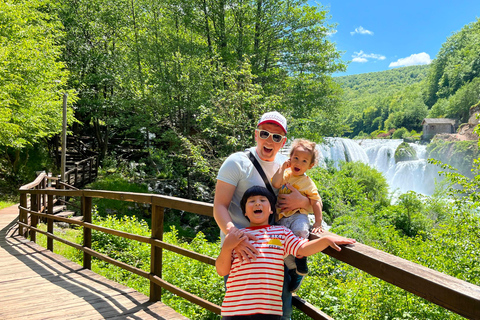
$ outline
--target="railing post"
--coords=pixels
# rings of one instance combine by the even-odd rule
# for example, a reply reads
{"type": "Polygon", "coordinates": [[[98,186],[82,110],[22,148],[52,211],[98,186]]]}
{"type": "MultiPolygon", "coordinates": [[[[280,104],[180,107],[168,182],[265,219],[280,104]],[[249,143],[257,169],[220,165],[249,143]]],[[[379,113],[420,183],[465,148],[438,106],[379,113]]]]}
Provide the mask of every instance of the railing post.
{"type": "MultiPolygon", "coordinates": [[[[35,212],[39,212],[39,194],[32,194],[31,197],[31,210],[35,212]]],[[[31,221],[30,225],[33,227],[37,227],[38,222],[38,218],[35,214],[31,214],[31,221]]],[[[32,229],[30,229],[30,239],[32,242],[36,242],[36,231],[32,229]]]]}
{"type": "Polygon", "coordinates": [[[93,180],[92,178],[93,166],[93,159],[91,156],[89,162],[90,163],[89,170],[89,182],[90,184],[93,180]]]}
{"type": "MultiPolygon", "coordinates": [[[[40,210],[41,212],[43,207],[44,208],[46,209],[47,205],[47,196],[46,194],[41,194],[43,195],[40,195],[40,210]]],[[[39,185],[39,189],[45,189],[46,187],[46,175],[39,185]]]]}
{"type": "Polygon", "coordinates": [[[75,165],[74,176],[74,184],[73,184],[74,186],[78,186],[78,165],[75,165]]]}
{"type": "MultiPolygon", "coordinates": [[[[20,207],[25,208],[27,208],[27,193],[22,193],[20,196],[20,207]]],[[[19,220],[19,221],[23,223],[27,223],[27,213],[23,210],[25,209],[20,209],[19,220]]],[[[24,226],[20,225],[19,228],[19,235],[25,237],[26,237],[26,228],[25,230],[24,226]]]]}
{"type": "MultiPolygon", "coordinates": [[[[82,211],[84,222],[91,223],[92,221],[92,198],[83,196],[82,199],[82,211]]],[[[87,248],[91,248],[92,238],[91,236],[92,232],[90,228],[84,226],[84,237],[83,246],[87,248]]],[[[86,269],[91,269],[91,255],[85,252],[84,251],[83,266],[86,269]]]]}
{"type": "Polygon", "coordinates": [[[86,185],[86,175],[85,170],[86,172],[85,163],[87,162],[82,162],[82,176],[81,185],[82,187],[86,185]]]}
{"type": "Polygon", "coordinates": [[[99,160],[98,156],[95,156],[95,179],[98,175],[98,172],[99,160]]]}
{"type": "MultiPolygon", "coordinates": [[[[152,233],[151,237],[154,239],[163,240],[164,208],[156,205],[152,203],[152,218],[151,227],[152,233]]],[[[155,275],[161,278],[162,276],[162,261],[163,249],[159,247],[152,245],[151,248],[151,268],[150,272],[155,275]]],[[[162,287],[150,281],[150,301],[161,301],[162,287]]]]}
{"type": "MultiPolygon", "coordinates": [[[[48,195],[48,201],[47,214],[52,215],[53,215],[54,197],[53,195],[48,195]]],[[[50,216],[47,219],[47,232],[53,234],[54,230],[53,224],[53,220],[50,216]]],[[[49,237],[47,237],[47,249],[53,252],[53,239],[49,237]]]]}

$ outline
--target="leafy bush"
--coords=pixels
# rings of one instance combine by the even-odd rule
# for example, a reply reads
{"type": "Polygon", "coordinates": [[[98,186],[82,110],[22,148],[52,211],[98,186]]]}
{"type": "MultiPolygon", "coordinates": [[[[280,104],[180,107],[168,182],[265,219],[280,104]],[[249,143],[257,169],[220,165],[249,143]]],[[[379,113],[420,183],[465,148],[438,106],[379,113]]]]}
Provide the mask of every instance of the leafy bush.
{"type": "Polygon", "coordinates": [[[310,171],[310,177],[316,182],[323,204],[323,208],[325,219],[327,223],[332,223],[336,218],[346,214],[350,214],[352,210],[355,210],[355,206],[368,205],[366,202],[376,202],[381,206],[389,203],[388,194],[388,186],[386,181],[381,173],[365,164],[360,162],[345,162],[340,164],[340,169],[336,170],[333,168],[326,169],[317,167],[310,171]]]}
{"type": "Polygon", "coordinates": [[[402,128],[395,130],[395,131],[392,135],[392,139],[401,139],[406,135],[408,134],[408,130],[406,128],[402,127],[402,128]]]}
{"type": "MultiPolygon", "coordinates": [[[[145,219],[150,217],[150,206],[145,204],[108,199],[94,198],[92,203],[97,206],[99,214],[103,216],[112,215],[117,215],[117,217],[121,217],[125,215],[132,216],[138,216],[145,219]]],[[[114,173],[112,174],[106,174],[89,185],[88,188],[98,190],[104,190],[128,192],[149,193],[147,185],[134,182],[131,181],[127,178],[118,173],[114,173]]]]}

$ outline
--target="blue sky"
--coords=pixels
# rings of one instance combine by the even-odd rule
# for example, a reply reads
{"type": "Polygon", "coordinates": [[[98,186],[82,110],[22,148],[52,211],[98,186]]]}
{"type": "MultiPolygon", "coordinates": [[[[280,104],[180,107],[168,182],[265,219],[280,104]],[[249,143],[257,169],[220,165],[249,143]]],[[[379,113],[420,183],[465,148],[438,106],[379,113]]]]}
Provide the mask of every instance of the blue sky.
{"type": "Polygon", "coordinates": [[[388,70],[397,67],[412,65],[428,64],[435,58],[443,43],[455,32],[459,31],[467,24],[475,21],[480,15],[480,0],[461,0],[453,1],[435,0],[397,1],[385,0],[381,1],[371,0],[358,1],[350,0],[327,0],[323,2],[308,1],[312,5],[320,4],[328,10],[331,17],[328,22],[337,24],[336,32],[329,37],[336,45],[337,49],[344,52],[342,59],[350,62],[346,73],[338,73],[333,76],[348,75],[388,70]]]}

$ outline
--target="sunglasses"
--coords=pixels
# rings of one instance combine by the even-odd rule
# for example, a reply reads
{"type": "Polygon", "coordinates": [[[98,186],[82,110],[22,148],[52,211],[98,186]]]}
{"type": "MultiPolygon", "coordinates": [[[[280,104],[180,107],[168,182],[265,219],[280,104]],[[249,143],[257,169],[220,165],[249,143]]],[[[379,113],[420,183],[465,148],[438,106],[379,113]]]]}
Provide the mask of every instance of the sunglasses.
{"type": "Polygon", "coordinates": [[[266,139],[270,136],[272,136],[272,140],[276,143],[278,143],[282,141],[285,137],[284,135],[277,134],[273,133],[269,133],[271,132],[264,130],[256,129],[260,138],[262,139],[266,139]]]}

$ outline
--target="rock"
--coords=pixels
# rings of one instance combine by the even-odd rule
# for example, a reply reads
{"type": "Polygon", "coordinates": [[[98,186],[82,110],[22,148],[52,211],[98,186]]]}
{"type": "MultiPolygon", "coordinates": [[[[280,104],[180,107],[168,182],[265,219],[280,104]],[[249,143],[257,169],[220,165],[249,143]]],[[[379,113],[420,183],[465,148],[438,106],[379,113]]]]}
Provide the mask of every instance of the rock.
{"type": "Polygon", "coordinates": [[[418,159],[415,149],[405,142],[402,142],[397,148],[395,152],[395,162],[397,163],[403,161],[419,160],[418,159]]]}

